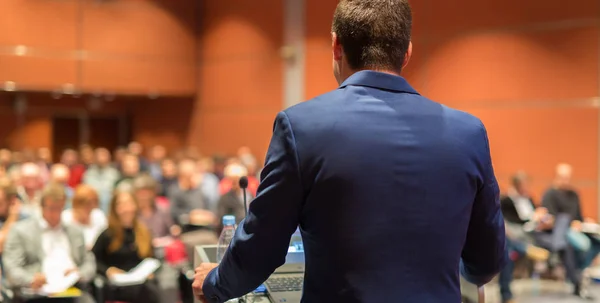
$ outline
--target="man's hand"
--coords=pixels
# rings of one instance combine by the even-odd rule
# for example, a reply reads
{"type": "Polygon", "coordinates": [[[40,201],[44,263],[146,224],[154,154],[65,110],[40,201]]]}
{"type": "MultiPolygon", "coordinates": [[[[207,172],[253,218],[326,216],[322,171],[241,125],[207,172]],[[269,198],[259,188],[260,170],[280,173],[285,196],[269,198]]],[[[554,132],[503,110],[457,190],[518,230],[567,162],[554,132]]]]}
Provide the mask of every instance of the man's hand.
{"type": "Polygon", "coordinates": [[[189,220],[192,225],[201,226],[206,226],[213,225],[216,219],[215,215],[211,212],[203,209],[195,209],[190,212],[189,220]]]}
{"type": "Polygon", "coordinates": [[[124,273],[124,271],[118,268],[114,267],[110,267],[106,272],[106,276],[110,279],[111,278],[115,275],[124,273]]]}
{"type": "Polygon", "coordinates": [[[197,267],[195,271],[194,281],[192,285],[193,290],[196,297],[202,302],[208,302],[204,296],[202,288],[205,280],[208,274],[214,269],[218,266],[218,264],[212,263],[204,263],[197,267]]]}
{"type": "Polygon", "coordinates": [[[64,274],[64,276],[67,276],[73,273],[77,273],[78,271],[78,269],[76,268],[71,268],[73,269],[66,270],[64,274]]]}
{"type": "Polygon", "coordinates": [[[584,222],[587,223],[596,224],[596,221],[593,219],[588,217],[584,219],[584,222]]]}
{"type": "Polygon", "coordinates": [[[177,237],[182,234],[181,233],[182,231],[180,226],[176,225],[172,225],[169,229],[171,236],[176,237],[177,237]]]}
{"type": "Polygon", "coordinates": [[[534,213],[533,219],[536,221],[540,220],[542,218],[548,214],[548,209],[544,207],[537,207],[534,213]]]}
{"type": "Polygon", "coordinates": [[[551,215],[548,214],[541,218],[540,222],[539,220],[538,228],[536,228],[540,231],[544,231],[553,229],[554,225],[554,217],[551,215]]]}
{"type": "Polygon", "coordinates": [[[46,284],[46,278],[44,274],[38,273],[34,275],[33,280],[31,283],[31,288],[35,290],[37,290],[41,288],[42,286],[46,284]]]}
{"type": "Polygon", "coordinates": [[[571,229],[575,231],[580,232],[581,230],[581,226],[582,222],[578,220],[573,220],[571,224],[571,229]]]}

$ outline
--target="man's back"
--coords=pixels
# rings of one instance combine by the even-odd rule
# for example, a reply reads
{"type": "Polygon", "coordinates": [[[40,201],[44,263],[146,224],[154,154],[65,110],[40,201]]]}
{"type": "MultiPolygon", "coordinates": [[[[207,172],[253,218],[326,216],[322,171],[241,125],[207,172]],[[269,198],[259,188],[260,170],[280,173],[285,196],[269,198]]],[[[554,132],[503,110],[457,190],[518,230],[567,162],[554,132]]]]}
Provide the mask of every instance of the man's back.
{"type": "Polygon", "coordinates": [[[497,187],[487,201],[477,201],[479,191],[492,176],[485,176],[489,155],[484,129],[480,121],[472,116],[446,107],[421,97],[400,77],[367,71],[354,74],[338,90],[286,110],[296,143],[302,184],[308,192],[300,219],[306,253],[305,302],[378,302],[401,299],[405,302],[460,302],[460,288],[458,274],[459,263],[468,231],[474,202],[497,207],[497,187]]]}

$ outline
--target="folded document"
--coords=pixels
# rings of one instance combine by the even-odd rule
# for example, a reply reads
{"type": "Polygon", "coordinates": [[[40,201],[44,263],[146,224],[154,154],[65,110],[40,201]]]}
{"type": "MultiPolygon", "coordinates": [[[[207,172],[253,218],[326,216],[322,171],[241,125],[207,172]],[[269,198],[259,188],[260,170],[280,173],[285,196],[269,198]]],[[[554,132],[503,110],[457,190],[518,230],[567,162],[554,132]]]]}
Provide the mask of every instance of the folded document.
{"type": "Polygon", "coordinates": [[[159,260],[151,258],[145,259],[133,269],[126,273],[121,274],[117,274],[111,277],[110,282],[117,286],[126,286],[143,284],[149,277],[151,275],[159,268],[161,264],[159,260]]]}

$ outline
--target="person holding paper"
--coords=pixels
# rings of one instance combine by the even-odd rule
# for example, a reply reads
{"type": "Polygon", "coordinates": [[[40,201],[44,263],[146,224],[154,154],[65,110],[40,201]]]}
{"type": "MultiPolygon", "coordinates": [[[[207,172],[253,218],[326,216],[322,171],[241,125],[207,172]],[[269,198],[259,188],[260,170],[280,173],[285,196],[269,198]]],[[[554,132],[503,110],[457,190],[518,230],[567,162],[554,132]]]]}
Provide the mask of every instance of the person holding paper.
{"type": "Polygon", "coordinates": [[[56,184],[52,184],[43,190],[41,197],[41,217],[35,216],[16,223],[9,233],[4,247],[3,258],[4,274],[10,287],[14,289],[17,296],[27,290],[31,290],[35,293],[49,294],[62,292],[75,284],[81,290],[83,295],[77,299],[81,302],[90,302],[91,297],[86,291],[90,281],[94,278],[96,270],[94,256],[86,250],[83,232],[78,228],[63,224],[61,220],[61,214],[65,206],[66,198],[64,187],[56,184]]]}
{"type": "Polygon", "coordinates": [[[109,279],[109,285],[106,292],[107,300],[116,301],[125,301],[131,303],[158,303],[160,296],[159,290],[156,280],[151,277],[140,284],[127,286],[117,286],[110,283],[117,275],[125,273],[135,268],[145,259],[153,256],[152,238],[151,233],[139,219],[139,208],[133,194],[129,192],[117,192],[111,201],[108,219],[108,228],[100,234],[92,250],[96,258],[98,273],[109,279]]]}
{"type": "Polygon", "coordinates": [[[564,163],[556,165],[556,174],[553,186],[544,193],[542,201],[543,206],[547,208],[550,214],[557,216],[561,215],[566,216],[571,220],[570,227],[567,238],[570,245],[567,250],[575,250],[575,252],[570,252],[567,260],[563,261],[567,272],[574,272],[573,277],[571,282],[575,284],[574,293],[581,297],[592,298],[588,291],[587,287],[590,282],[590,278],[588,269],[592,264],[594,260],[600,252],[600,240],[594,236],[586,233],[582,233],[582,222],[590,224],[597,224],[592,218],[584,218],[582,211],[579,194],[571,182],[573,169],[571,165],[564,163]]]}

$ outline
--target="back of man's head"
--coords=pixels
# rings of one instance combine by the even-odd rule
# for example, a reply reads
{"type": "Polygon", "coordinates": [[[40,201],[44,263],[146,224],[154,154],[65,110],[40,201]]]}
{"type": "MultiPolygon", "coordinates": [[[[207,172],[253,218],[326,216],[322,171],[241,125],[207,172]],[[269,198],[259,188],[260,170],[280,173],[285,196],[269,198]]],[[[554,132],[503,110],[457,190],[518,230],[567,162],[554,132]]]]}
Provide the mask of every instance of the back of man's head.
{"type": "Polygon", "coordinates": [[[408,0],[340,0],[333,18],[332,32],[335,33],[341,44],[349,67],[355,70],[368,69],[394,71],[399,72],[403,67],[405,56],[408,51],[411,39],[412,17],[411,9],[408,0]]]}

